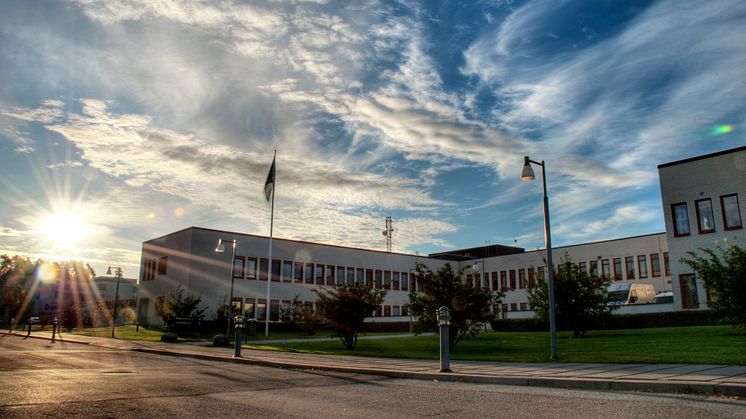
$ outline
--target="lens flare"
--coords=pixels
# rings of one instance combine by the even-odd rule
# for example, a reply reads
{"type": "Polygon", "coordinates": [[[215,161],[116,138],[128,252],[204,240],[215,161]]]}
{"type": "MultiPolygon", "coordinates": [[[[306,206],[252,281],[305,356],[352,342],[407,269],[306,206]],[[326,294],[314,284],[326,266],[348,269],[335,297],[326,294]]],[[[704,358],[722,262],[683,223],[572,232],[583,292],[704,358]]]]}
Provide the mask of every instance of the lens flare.
{"type": "Polygon", "coordinates": [[[735,127],[733,125],[729,124],[724,124],[726,125],[717,125],[712,127],[709,134],[711,136],[715,136],[724,135],[729,133],[733,131],[735,127]]]}
{"type": "Polygon", "coordinates": [[[38,280],[43,283],[51,283],[57,278],[58,274],[58,269],[56,265],[52,263],[43,263],[38,266],[36,270],[35,275],[38,280]]]}

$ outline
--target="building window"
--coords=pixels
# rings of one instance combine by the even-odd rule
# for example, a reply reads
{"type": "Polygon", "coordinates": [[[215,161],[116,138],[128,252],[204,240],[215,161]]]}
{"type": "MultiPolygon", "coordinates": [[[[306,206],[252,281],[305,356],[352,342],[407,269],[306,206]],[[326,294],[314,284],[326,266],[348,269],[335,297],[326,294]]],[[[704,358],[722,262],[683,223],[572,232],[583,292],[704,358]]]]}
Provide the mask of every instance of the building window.
{"type": "Polygon", "coordinates": [[[541,266],[537,268],[537,278],[540,280],[545,280],[544,268],[545,267],[541,266]]]}
{"type": "Polygon", "coordinates": [[[156,269],[156,264],[155,260],[147,260],[143,262],[143,271],[142,275],[144,281],[154,280],[156,269]]]}
{"type": "Polygon", "coordinates": [[[283,261],[282,281],[286,282],[291,282],[293,278],[292,277],[292,262],[290,261],[283,261]]]}
{"type": "Polygon", "coordinates": [[[526,288],[526,284],[525,271],[524,269],[519,269],[518,272],[518,284],[520,289],[522,289],[526,288]]]}
{"type": "Polygon", "coordinates": [[[158,275],[166,275],[167,273],[167,267],[168,257],[164,256],[159,258],[158,263],[158,275]]]}
{"type": "Polygon", "coordinates": [[[724,222],[724,227],[726,230],[741,229],[742,225],[738,196],[735,194],[720,196],[722,213],[724,222]]]}
{"type": "Polygon", "coordinates": [[[279,319],[280,305],[280,301],[278,300],[271,300],[270,305],[270,321],[278,321],[279,319]]]}
{"type": "Polygon", "coordinates": [[[257,258],[247,257],[245,263],[245,270],[246,278],[252,280],[256,280],[257,258]]]}
{"type": "Polygon", "coordinates": [[[660,277],[661,274],[660,257],[658,253],[654,253],[656,254],[650,254],[651,267],[652,273],[652,277],[660,277]]]}
{"type": "Polygon", "coordinates": [[[371,269],[366,269],[365,274],[365,282],[366,286],[371,287],[372,287],[374,283],[373,280],[373,270],[371,269]]]}
{"type": "Polygon", "coordinates": [[[276,281],[278,282],[280,281],[281,269],[281,260],[272,260],[271,269],[272,281],[276,281]]]}
{"type": "Polygon", "coordinates": [[[642,278],[647,278],[648,274],[647,265],[647,259],[645,255],[639,255],[638,257],[639,277],[642,278]]]}
{"type": "Polygon", "coordinates": [[[607,277],[607,278],[611,275],[610,268],[610,263],[609,259],[603,259],[602,262],[602,276],[607,277]]]}
{"type": "Polygon", "coordinates": [[[315,281],[314,281],[316,285],[324,285],[324,273],[325,273],[323,264],[317,264],[315,268],[315,281]]]}
{"type": "Polygon", "coordinates": [[[269,262],[268,259],[262,258],[260,258],[259,269],[259,279],[263,281],[266,281],[268,277],[268,266],[269,262]]]}
{"type": "Polygon", "coordinates": [[[495,272],[491,272],[491,290],[495,291],[498,290],[498,272],[494,271],[495,272]]]}
{"type": "Polygon", "coordinates": [[[393,272],[392,287],[393,290],[399,290],[400,288],[400,273],[398,272],[393,272]]]}
{"type": "Polygon", "coordinates": [[[501,271],[500,274],[500,279],[501,289],[506,289],[508,288],[507,277],[507,271],[501,271]]]}
{"type": "Polygon", "coordinates": [[[336,283],[337,286],[340,286],[344,285],[345,281],[345,267],[341,266],[337,266],[337,270],[336,283]]]}
{"type": "Polygon", "coordinates": [[[528,311],[528,304],[526,303],[520,303],[520,310],[523,311],[528,311]]]}
{"type": "Polygon", "coordinates": [[[698,298],[695,275],[693,274],[679,274],[682,303],[682,308],[686,309],[689,308],[698,308],[699,305],[698,298]]]}
{"type": "Polygon", "coordinates": [[[314,264],[312,263],[306,263],[305,265],[304,278],[304,283],[309,284],[313,284],[314,278],[314,264]]]}
{"type": "Polygon", "coordinates": [[[245,257],[241,256],[236,256],[233,262],[232,272],[234,278],[243,278],[245,273],[244,274],[245,257]]]}
{"type": "Polygon", "coordinates": [[[402,315],[399,313],[401,312],[400,307],[395,305],[396,306],[392,306],[392,316],[398,316],[402,315]]]}
{"type": "Polygon", "coordinates": [[[635,258],[631,256],[627,256],[624,260],[624,264],[627,265],[627,279],[635,279],[635,258]]]}
{"type": "Polygon", "coordinates": [[[327,265],[326,268],[326,285],[329,286],[334,286],[335,284],[335,267],[331,265],[327,265]]]}
{"type": "Polygon", "coordinates": [[[360,285],[364,284],[364,280],[365,270],[361,268],[357,268],[356,270],[355,283],[360,285]]]}
{"type": "Polygon", "coordinates": [[[383,316],[388,317],[392,316],[391,315],[391,305],[384,305],[383,308],[383,316]]]}
{"type": "MultiPolygon", "coordinates": [[[[257,312],[257,316],[256,317],[258,321],[264,321],[266,318],[266,299],[259,299],[256,308],[257,312]]],[[[261,275],[260,273],[260,277],[261,279],[261,275]]]]}
{"type": "Polygon", "coordinates": [[[404,272],[401,272],[401,290],[404,291],[408,291],[409,287],[408,280],[408,273],[404,272]]]}
{"type": "Polygon", "coordinates": [[[589,262],[590,266],[590,276],[593,278],[598,278],[599,276],[598,262],[596,261],[591,261],[589,262]]]}
{"type": "Polygon", "coordinates": [[[664,258],[664,268],[665,276],[670,276],[670,269],[669,258],[669,254],[668,252],[664,252],[663,254],[664,258]]]}
{"type": "Polygon", "coordinates": [[[587,273],[587,263],[585,262],[579,262],[578,265],[578,269],[580,273],[588,274],[587,273]]]}
{"type": "Polygon", "coordinates": [[[690,234],[688,214],[687,207],[687,203],[679,203],[671,205],[673,217],[674,236],[687,236],[690,234]]]}
{"type": "Polygon", "coordinates": [[[403,305],[402,307],[401,305],[401,315],[404,316],[408,316],[408,307],[407,305],[403,305]]]}
{"type": "Polygon", "coordinates": [[[698,227],[699,233],[710,233],[715,231],[714,217],[711,199],[708,198],[695,201],[695,205],[697,216],[698,227]]]}
{"type": "Polygon", "coordinates": [[[622,265],[621,258],[613,258],[614,280],[618,280],[617,281],[622,279],[622,265]]]}
{"type": "Polygon", "coordinates": [[[298,283],[302,283],[303,281],[303,264],[300,262],[294,262],[293,282],[298,283]]]}
{"type": "Polygon", "coordinates": [[[349,287],[350,286],[354,284],[355,271],[355,268],[352,267],[348,267],[346,271],[346,283],[349,287]]]}
{"type": "Polygon", "coordinates": [[[248,318],[255,318],[255,299],[253,298],[246,298],[244,304],[244,311],[243,315],[248,318]]]}
{"type": "Polygon", "coordinates": [[[510,303],[510,311],[517,311],[517,303],[510,303]]]}

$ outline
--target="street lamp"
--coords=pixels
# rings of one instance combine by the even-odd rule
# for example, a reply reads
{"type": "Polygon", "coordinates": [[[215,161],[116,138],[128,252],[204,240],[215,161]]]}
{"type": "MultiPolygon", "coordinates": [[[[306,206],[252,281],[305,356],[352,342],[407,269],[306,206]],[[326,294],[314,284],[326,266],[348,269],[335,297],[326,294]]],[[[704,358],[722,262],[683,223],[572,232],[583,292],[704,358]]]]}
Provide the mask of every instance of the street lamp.
{"type": "Polygon", "coordinates": [[[230,295],[228,305],[228,310],[227,329],[226,336],[229,341],[230,339],[230,329],[232,318],[233,299],[234,285],[234,268],[236,251],[237,241],[235,240],[226,240],[219,238],[218,244],[214,251],[217,253],[223,253],[225,249],[224,243],[232,243],[232,251],[230,275],[230,295]]]}
{"type": "Polygon", "coordinates": [[[557,359],[557,335],[555,309],[554,280],[553,269],[550,225],[549,202],[547,192],[545,169],[545,165],[544,161],[539,162],[530,159],[529,156],[524,156],[524,164],[521,175],[522,181],[531,181],[535,179],[534,171],[531,166],[531,163],[541,166],[542,170],[544,218],[546,249],[547,271],[547,279],[549,307],[550,336],[551,346],[551,352],[550,359],[557,359]]]}
{"type": "Polygon", "coordinates": [[[115,326],[118,301],[119,287],[123,272],[121,267],[115,267],[109,266],[106,272],[107,276],[112,274],[112,269],[114,269],[114,272],[117,279],[116,285],[115,298],[113,307],[112,322],[112,326],[111,337],[114,338],[115,336],[115,326]]]}

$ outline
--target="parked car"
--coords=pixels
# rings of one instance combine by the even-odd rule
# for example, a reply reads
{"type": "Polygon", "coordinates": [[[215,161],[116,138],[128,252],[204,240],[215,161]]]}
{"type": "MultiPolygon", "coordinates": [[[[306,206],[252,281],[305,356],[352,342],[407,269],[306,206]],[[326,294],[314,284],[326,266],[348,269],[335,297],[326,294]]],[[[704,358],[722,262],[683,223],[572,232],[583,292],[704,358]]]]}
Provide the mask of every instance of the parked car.
{"type": "Polygon", "coordinates": [[[656,294],[652,301],[649,303],[654,304],[673,303],[673,292],[671,291],[665,291],[667,292],[663,292],[656,294]]]}
{"type": "Polygon", "coordinates": [[[615,283],[610,285],[607,290],[610,298],[609,305],[623,305],[646,304],[652,301],[656,294],[655,288],[652,284],[632,283],[615,283]]]}

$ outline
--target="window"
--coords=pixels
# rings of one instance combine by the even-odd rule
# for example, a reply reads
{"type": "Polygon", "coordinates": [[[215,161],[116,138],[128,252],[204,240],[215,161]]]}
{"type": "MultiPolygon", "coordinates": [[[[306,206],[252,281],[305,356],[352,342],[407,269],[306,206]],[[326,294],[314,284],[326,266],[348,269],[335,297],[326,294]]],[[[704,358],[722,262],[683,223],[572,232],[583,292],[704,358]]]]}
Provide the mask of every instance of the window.
{"type": "Polygon", "coordinates": [[[510,288],[512,289],[516,289],[517,288],[516,281],[516,271],[514,270],[510,270],[509,273],[510,288]]]}
{"type": "Polygon", "coordinates": [[[599,276],[598,263],[597,261],[591,261],[589,262],[590,266],[590,274],[592,278],[598,278],[599,276]]]}
{"type": "Polygon", "coordinates": [[[159,258],[158,263],[158,275],[166,275],[167,273],[167,263],[168,259],[167,255],[159,258]]]}
{"type": "Polygon", "coordinates": [[[610,263],[608,259],[603,259],[602,262],[602,275],[605,277],[609,277],[611,273],[610,270],[610,263]]]}
{"type": "Polygon", "coordinates": [[[246,298],[244,304],[244,311],[243,315],[248,318],[255,318],[255,299],[253,298],[246,298]]]}
{"type": "Polygon", "coordinates": [[[304,282],[303,281],[303,264],[300,262],[294,262],[293,282],[298,283],[304,282]]]}
{"type": "Polygon", "coordinates": [[[400,316],[400,306],[392,306],[392,316],[400,316]]]}
{"type": "Polygon", "coordinates": [[[517,311],[517,303],[510,303],[510,311],[517,311]]]}
{"type": "Polygon", "coordinates": [[[585,262],[579,262],[578,265],[579,272],[588,274],[587,273],[587,263],[585,262]]]}
{"type": "Polygon", "coordinates": [[[545,267],[541,266],[537,268],[537,278],[541,280],[544,280],[545,278],[544,272],[544,268],[545,267]]]}
{"type": "Polygon", "coordinates": [[[500,274],[501,289],[506,289],[508,288],[507,277],[507,272],[505,271],[501,271],[500,274]]]}
{"type": "Polygon", "coordinates": [[[408,291],[409,287],[408,280],[408,273],[404,272],[401,272],[401,290],[404,291],[408,291]]]}
{"type": "Polygon", "coordinates": [[[656,254],[650,254],[651,267],[652,273],[652,277],[660,277],[661,274],[660,257],[658,253],[654,253],[656,254]]]}
{"type": "Polygon", "coordinates": [[[246,278],[251,280],[255,280],[256,278],[257,262],[257,258],[247,257],[245,263],[245,270],[246,278]]]}
{"type": "Polygon", "coordinates": [[[259,269],[259,279],[265,281],[267,280],[268,276],[268,266],[269,262],[268,259],[262,258],[260,258],[259,269]]]}
{"type": "Polygon", "coordinates": [[[388,317],[392,316],[391,315],[391,305],[384,305],[383,308],[383,316],[388,317]]]}
{"type": "Polygon", "coordinates": [[[669,258],[669,254],[668,252],[664,252],[664,271],[666,276],[670,276],[670,269],[669,258]]]}
{"type": "Polygon", "coordinates": [[[698,295],[695,276],[694,274],[679,274],[680,285],[682,304],[682,308],[686,309],[689,308],[698,308],[699,303],[698,300],[698,295]]]}
{"type": "Polygon", "coordinates": [[[742,225],[738,196],[735,194],[720,196],[724,227],[726,230],[741,229],[742,225]]]}
{"type": "Polygon", "coordinates": [[[341,266],[337,266],[336,286],[340,286],[345,284],[344,283],[345,267],[341,266]]]}
{"type": "Polygon", "coordinates": [[[349,286],[353,285],[354,283],[355,272],[355,268],[349,266],[346,270],[346,284],[349,286]]]}
{"type": "Polygon", "coordinates": [[[310,263],[306,263],[305,265],[304,278],[304,283],[309,284],[313,284],[314,276],[314,264],[310,263]]]}
{"type": "Polygon", "coordinates": [[[393,290],[399,290],[400,288],[400,273],[398,272],[393,272],[392,287],[393,290]]]}
{"type": "Polygon", "coordinates": [[[699,233],[710,233],[715,231],[714,218],[712,204],[710,197],[705,199],[695,201],[695,206],[697,214],[697,218],[698,226],[699,233]]]}
{"type": "Polygon", "coordinates": [[[327,286],[334,286],[335,282],[335,267],[331,265],[327,265],[326,268],[326,281],[325,281],[327,286]]]}
{"type": "Polygon", "coordinates": [[[324,268],[325,268],[323,264],[317,264],[315,268],[315,279],[314,281],[316,285],[324,285],[324,272],[325,274],[324,268]]]}
{"type": "Polygon", "coordinates": [[[492,272],[491,275],[491,288],[494,292],[494,290],[498,290],[498,273],[496,272],[492,272]]]}
{"type": "Polygon", "coordinates": [[[617,281],[622,279],[622,265],[621,258],[614,258],[613,260],[614,276],[614,280],[618,280],[617,281]]]}
{"type": "Polygon", "coordinates": [[[528,311],[528,304],[526,303],[520,303],[520,310],[523,311],[528,311]]]}
{"type": "Polygon", "coordinates": [[[257,317],[256,317],[258,321],[264,321],[266,318],[266,299],[259,299],[256,308],[257,313],[257,317]]]}
{"type": "Polygon", "coordinates": [[[373,270],[371,269],[366,269],[365,274],[365,282],[366,286],[371,287],[373,286],[373,270]]]}
{"type": "Polygon", "coordinates": [[[281,261],[279,260],[272,260],[271,269],[272,281],[280,281],[281,267],[281,261]]]}
{"type": "Polygon", "coordinates": [[[244,276],[244,273],[245,257],[241,256],[236,256],[233,262],[233,268],[232,266],[233,272],[233,277],[236,278],[241,278],[241,280],[244,276]]]}
{"type": "Polygon", "coordinates": [[[407,305],[403,305],[402,307],[401,305],[401,315],[404,316],[408,316],[408,307],[407,305]]]}
{"type": "Polygon", "coordinates": [[[638,257],[639,277],[642,278],[647,278],[648,274],[647,265],[647,259],[645,255],[639,255],[638,257]]]}
{"type": "Polygon", "coordinates": [[[630,256],[626,257],[625,258],[625,263],[626,267],[627,279],[635,279],[636,277],[636,272],[634,260],[634,257],[630,256]]]}
{"type": "Polygon", "coordinates": [[[688,214],[687,207],[687,203],[679,203],[675,204],[672,204],[673,223],[674,235],[677,236],[685,236],[690,235],[688,214]]]}
{"type": "Polygon", "coordinates": [[[358,284],[364,284],[364,280],[365,270],[361,268],[357,268],[356,270],[355,283],[358,284]]]}
{"type": "Polygon", "coordinates": [[[519,269],[518,272],[518,284],[520,289],[522,289],[526,288],[526,284],[525,271],[524,269],[519,269]]]}
{"type": "Polygon", "coordinates": [[[506,312],[509,311],[508,306],[509,308],[508,304],[501,304],[501,310],[502,312],[506,312]]]}
{"type": "Polygon", "coordinates": [[[292,281],[292,262],[290,261],[283,261],[282,279],[284,282],[288,282],[292,281]]]}
{"type": "Polygon", "coordinates": [[[279,300],[271,300],[270,305],[270,321],[279,321],[280,302],[279,300]]]}
{"type": "Polygon", "coordinates": [[[375,274],[374,285],[376,289],[381,289],[382,287],[383,279],[383,275],[381,270],[375,270],[375,274]]]}
{"type": "Polygon", "coordinates": [[[142,275],[144,281],[154,280],[156,267],[156,263],[155,260],[147,260],[143,262],[143,271],[142,275]]]}

